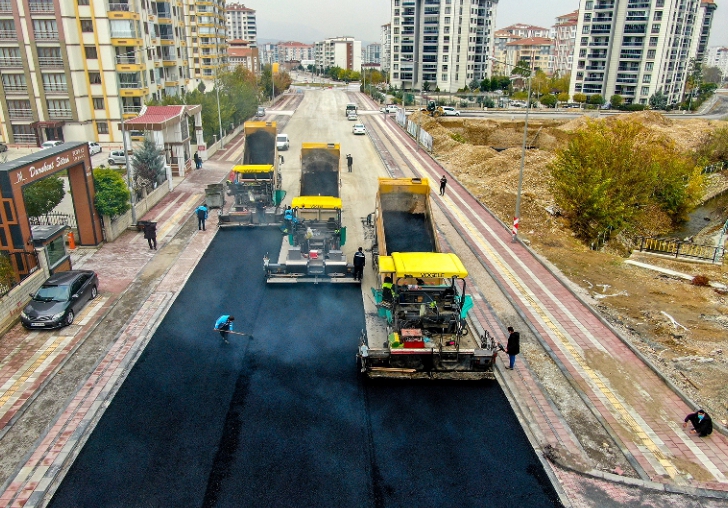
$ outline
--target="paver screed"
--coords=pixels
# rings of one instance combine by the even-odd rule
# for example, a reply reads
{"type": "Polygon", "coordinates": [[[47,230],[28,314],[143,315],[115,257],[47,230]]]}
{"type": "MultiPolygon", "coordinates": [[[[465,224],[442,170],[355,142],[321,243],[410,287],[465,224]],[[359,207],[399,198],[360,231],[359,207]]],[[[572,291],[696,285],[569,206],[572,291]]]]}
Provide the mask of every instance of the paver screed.
{"type": "MultiPolygon", "coordinates": [[[[497,279],[532,327],[532,331],[550,347],[610,429],[636,461],[637,468],[645,479],[693,487],[728,490],[728,444],[724,436],[716,432],[705,440],[686,433],[680,424],[690,408],[600,320],[552,273],[548,270],[520,243],[512,243],[510,232],[450,175],[447,196],[435,198],[453,219],[453,223],[467,239],[481,261],[497,279]]],[[[374,117],[379,127],[390,129],[390,135],[400,145],[409,146],[408,171],[436,182],[444,171],[425,152],[412,152],[413,141],[401,130],[374,117]]]]}

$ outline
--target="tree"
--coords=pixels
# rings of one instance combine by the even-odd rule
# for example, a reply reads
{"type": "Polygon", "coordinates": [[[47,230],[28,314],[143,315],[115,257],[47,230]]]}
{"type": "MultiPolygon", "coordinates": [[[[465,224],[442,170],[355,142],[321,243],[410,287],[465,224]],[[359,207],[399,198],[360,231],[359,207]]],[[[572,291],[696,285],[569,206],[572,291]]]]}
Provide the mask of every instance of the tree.
{"type": "MultiPolygon", "coordinates": [[[[549,81],[549,87],[551,92],[557,95],[561,93],[568,93],[570,85],[570,74],[566,74],[560,77],[557,72],[549,81]]],[[[568,95],[567,98],[565,101],[568,101],[568,95]]]]}
{"type": "Polygon", "coordinates": [[[583,104],[587,102],[587,97],[585,94],[581,93],[577,93],[573,95],[573,99],[575,103],[583,104]]]}
{"type": "Polygon", "coordinates": [[[130,209],[130,192],[122,176],[117,172],[111,169],[96,169],[93,173],[96,193],[95,200],[95,206],[99,214],[114,217],[121,215],[130,209]]]}
{"type": "Polygon", "coordinates": [[[667,105],[668,99],[666,95],[660,90],[656,91],[649,99],[649,104],[652,109],[667,110],[667,105]]]}
{"type": "Polygon", "coordinates": [[[479,86],[480,91],[482,92],[486,92],[490,91],[490,88],[491,84],[490,79],[486,77],[481,82],[479,86]]]}
{"type": "Polygon", "coordinates": [[[554,107],[557,103],[557,98],[555,95],[551,94],[547,94],[540,98],[541,105],[542,104],[547,107],[554,107]]]}
{"type": "Polygon", "coordinates": [[[0,290],[9,290],[17,281],[17,276],[7,253],[3,252],[0,252],[0,290]]]}
{"type": "Polygon", "coordinates": [[[604,104],[606,102],[605,101],[604,97],[598,94],[594,94],[590,96],[589,97],[588,101],[590,105],[591,104],[600,106],[604,104]]]}
{"type": "Polygon", "coordinates": [[[161,183],[166,179],[164,154],[157,146],[154,140],[146,135],[140,148],[133,153],[131,163],[134,169],[135,184],[135,188],[140,188],[155,183],[161,183]]]}
{"type": "Polygon", "coordinates": [[[680,220],[701,195],[703,179],[695,164],[664,138],[637,122],[626,120],[617,120],[609,123],[589,121],[584,129],[577,131],[566,148],[557,151],[554,160],[549,166],[551,191],[577,237],[586,241],[596,238],[599,233],[609,229],[618,232],[650,219],[645,216],[647,210],[659,209],[674,223],[680,220]]]}
{"type": "Polygon", "coordinates": [[[618,108],[622,105],[624,101],[622,96],[617,94],[614,94],[610,99],[610,103],[613,108],[618,108]]]}
{"type": "Polygon", "coordinates": [[[560,92],[557,96],[558,101],[561,102],[568,102],[569,98],[569,96],[568,92],[560,92]]]}
{"type": "Polygon", "coordinates": [[[723,162],[728,164],[728,127],[722,127],[713,131],[701,141],[694,155],[694,160],[705,165],[723,162]]]}
{"type": "Polygon", "coordinates": [[[469,83],[468,87],[471,92],[473,92],[478,89],[479,89],[480,85],[480,83],[475,79],[474,79],[469,83]]]}
{"type": "Polygon", "coordinates": [[[422,89],[424,92],[428,92],[430,90],[431,84],[429,81],[424,81],[422,85],[422,89]]]}
{"type": "Polygon", "coordinates": [[[703,81],[707,83],[711,83],[720,84],[722,80],[722,74],[721,70],[717,67],[705,67],[703,70],[703,81]]]}
{"type": "Polygon", "coordinates": [[[48,214],[51,211],[61,202],[65,194],[64,183],[62,179],[55,175],[51,175],[32,184],[23,191],[24,198],[27,214],[31,217],[37,217],[48,214]]]}

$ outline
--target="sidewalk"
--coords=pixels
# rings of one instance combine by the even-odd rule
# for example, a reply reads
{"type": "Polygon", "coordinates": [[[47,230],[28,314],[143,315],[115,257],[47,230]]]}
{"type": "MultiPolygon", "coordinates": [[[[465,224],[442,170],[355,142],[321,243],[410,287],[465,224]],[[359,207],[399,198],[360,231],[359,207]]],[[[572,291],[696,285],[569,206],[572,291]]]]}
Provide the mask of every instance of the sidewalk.
{"type": "MultiPolygon", "coordinates": [[[[206,232],[197,231],[196,220],[190,222],[194,209],[204,200],[206,185],[224,180],[231,166],[227,160],[206,161],[204,169],[192,172],[181,181],[175,181],[175,189],[141,219],[157,221],[158,225],[158,251],[150,250],[142,234],[136,231],[126,231],[120,238],[97,249],[83,249],[73,255],[74,267],[95,270],[100,280],[99,296],[82,311],[72,326],[51,332],[27,331],[18,324],[0,340],[0,438],[9,437],[1,446],[4,476],[0,482],[6,488],[0,497],[0,506],[35,506],[41,503],[58,472],[68,465],[67,459],[79,450],[77,446],[93,428],[98,409],[105,405],[137,358],[153,331],[211,241],[217,228],[217,214],[211,213],[206,232]],[[62,385],[60,375],[72,355],[102,334],[110,335],[113,339],[107,353],[93,369],[82,376],[83,384],[62,385]],[[44,421],[25,422],[23,416],[33,402],[53,404],[43,414],[44,421]],[[42,440],[30,450],[15,450],[11,432],[19,433],[19,440],[27,440],[28,434],[42,440]],[[41,400],[40,389],[52,384],[56,392],[53,401],[41,400]],[[27,455],[19,468],[16,460],[11,466],[5,462],[27,455]],[[54,420],[58,413],[52,407],[61,407],[61,416],[54,420]],[[117,316],[131,316],[122,321],[117,316]]],[[[27,420],[38,420],[36,414],[27,420]]]]}
{"type": "MultiPolygon", "coordinates": [[[[499,380],[521,415],[521,420],[537,451],[555,465],[554,473],[567,490],[567,497],[584,498],[577,491],[568,492],[569,486],[579,484],[570,475],[607,479],[608,492],[621,495],[636,486],[659,492],[682,493],[712,498],[719,503],[728,501],[728,439],[716,430],[710,437],[702,439],[681,429],[682,419],[693,409],[627,345],[607,323],[603,321],[552,272],[520,243],[513,244],[508,229],[487,211],[451,174],[446,197],[440,197],[433,191],[433,197],[530,329],[522,337],[531,335],[535,340],[533,347],[527,341],[516,371],[498,370],[499,380]],[[544,351],[563,374],[572,392],[577,395],[590,414],[563,414],[534,370],[528,369],[530,360],[537,360],[536,349],[542,357],[544,351]],[[597,464],[584,449],[591,445],[589,431],[605,436],[626,460],[623,467],[617,461],[605,471],[605,464],[597,464]]],[[[444,171],[424,150],[416,151],[414,141],[390,120],[373,115],[368,123],[378,131],[388,132],[379,141],[387,152],[382,156],[395,175],[428,177],[434,183],[444,171]]],[[[476,302],[475,315],[488,328],[500,336],[505,327],[480,295],[476,283],[469,281],[476,302]]]]}

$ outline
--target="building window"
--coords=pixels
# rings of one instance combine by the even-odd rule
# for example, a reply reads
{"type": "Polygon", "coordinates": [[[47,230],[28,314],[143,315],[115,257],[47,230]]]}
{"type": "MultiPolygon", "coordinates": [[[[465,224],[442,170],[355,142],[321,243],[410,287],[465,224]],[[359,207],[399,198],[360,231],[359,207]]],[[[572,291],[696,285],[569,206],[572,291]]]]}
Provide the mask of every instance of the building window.
{"type": "Polygon", "coordinates": [[[98,58],[97,55],[97,48],[94,46],[86,46],[84,47],[85,55],[86,59],[92,59],[94,60],[98,58]]]}
{"type": "Polygon", "coordinates": [[[582,37],[581,40],[581,45],[587,45],[588,43],[588,37],[582,37]]]}
{"type": "Polygon", "coordinates": [[[652,71],[653,69],[654,62],[646,62],[645,65],[645,71],[652,71]]]}
{"type": "Polygon", "coordinates": [[[656,11],[654,14],[654,21],[661,21],[662,19],[662,11],[656,11]]]}
{"type": "Polygon", "coordinates": [[[658,42],[658,37],[650,37],[649,44],[649,46],[657,46],[658,42]]]}
{"type": "Polygon", "coordinates": [[[649,87],[645,86],[641,88],[641,95],[649,95],[649,87]]]}
{"type": "Polygon", "coordinates": [[[650,74],[646,74],[644,75],[643,76],[643,83],[650,83],[651,81],[651,76],[650,74]]]}
{"type": "Polygon", "coordinates": [[[660,32],[660,25],[658,24],[653,24],[652,26],[651,33],[655,34],[660,32]]]}
{"type": "Polygon", "coordinates": [[[89,72],[88,75],[90,84],[101,84],[101,76],[100,72],[89,72]]]}
{"type": "Polygon", "coordinates": [[[87,33],[93,33],[93,21],[88,19],[83,19],[85,20],[81,20],[81,28],[82,32],[87,33]]]}
{"type": "Polygon", "coordinates": [[[585,25],[584,27],[583,25],[582,33],[585,34],[589,34],[590,32],[590,27],[585,25]]]}
{"type": "Polygon", "coordinates": [[[586,10],[590,10],[593,9],[593,0],[588,0],[585,4],[585,8],[586,10]]]}
{"type": "Polygon", "coordinates": [[[656,50],[648,50],[647,54],[647,58],[650,59],[654,59],[656,54],[656,50]]]}
{"type": "Polygon", "coordinates": [[[591,13],[585,13],[584,16],[584,22],[590,22],[591,20],[591,13]]]}
{"type": "Polygon", "coordinates": [[[442,74],[441,76],[441,80],[446,82],[447,80],[448,82],[448,74],[442,74]]]}
{"type": "Polygon", "coordinates": [[[664,7],[664,0],[657,0],[656,3],[656,7],[664,7]]]}
{"type": "Polygon", "coordinates": [[[93,106],[95,110],[101,110],[105,109],[104,106],[104,98],[93,98],[93,106]]]}
{"type": "Polygon", "coordinates": [[[90,0],[78,0],[77,3],[80,6],[86,6],[90,4],[89,1],[90,0]]]}
{"type": "Polygon", "coordinates": [[[97,128],[97,133],[100,134],[107,134],[109,133],[108,126],[108,122],[104,121],[98,121],[96,122],[97,128]]]}

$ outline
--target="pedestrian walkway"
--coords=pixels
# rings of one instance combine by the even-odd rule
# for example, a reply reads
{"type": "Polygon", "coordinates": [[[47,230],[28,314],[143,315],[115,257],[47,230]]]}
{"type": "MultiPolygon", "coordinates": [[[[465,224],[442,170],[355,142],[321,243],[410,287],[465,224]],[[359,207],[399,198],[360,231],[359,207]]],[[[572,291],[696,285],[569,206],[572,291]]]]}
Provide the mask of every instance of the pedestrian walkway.
{"type": "MultiPolygon", "coordinates": [[[[656,482],[677,487],[714,489],[719,497],[728,491],[728,439],[717,431],[707,439],[698,438],[682,429],[684,415],[693,410],[629,347],[521,243],[513,243],[507,227],[490,214],[452,175],[448,175],[449,182],[446,197],[433,196],[472,249],[531,327],[531,331],[575,384],[582,397],[622,449],[644,483],[656,482]]],[[[531,420],[526,422],[537,433],[541,447],[556,447],[559,453],[568,454],[579,462],[587,460],[582,447],[528,369],[522,368],[504,374],[512,377],[507,381],[531,420]]],[[[392,121],[377,117],[369,117],[376,130],[387,134],[378,138],[392,138],[385,145],[392,161],[406,161],[395,169],[405,175],[427,177],[435,184],[444,171],[425,151],[415,151],[414,141],[392,121]]],[[[488,308],[480,304],[475,311],[479,319],[502,332],[488,308]]]]}
{"type": "Polygon", "coordinates": [[[169,256],[165,246],[173,240],[204,198],[206,185],[223,181],[229,170],[229,162],[212,160],[206,163],[204,169],[192,172],[141,219],[158,222],[158,251],[150,250],[141,233],[131,230],[95,251],[88,249],[73,268],[95,269],[100,279],[100,297],[86,306],[73,325],[54,332],[25,331],[19,324],[5,335],[0,344],[0,436],[4,435],[16,419],[21,416],[37,392],[62,368],[65,361],[119,301],[124,292],[133,284],[151,284],[153,289],[129,323],[105,324],[119,327],[119,337],[49,430],[0,496],[0,506],[36,506],[41,504],[58,473],[78,451],[77,445],[92,429],[101,408],[108,402],[141,351],[214,236],[216,229],[216,217],[211,214],[209,231],[193,233],[188,243],[176,257],[169,256]]]}

